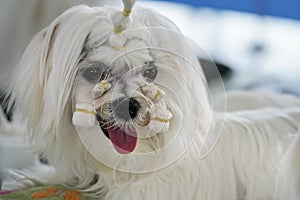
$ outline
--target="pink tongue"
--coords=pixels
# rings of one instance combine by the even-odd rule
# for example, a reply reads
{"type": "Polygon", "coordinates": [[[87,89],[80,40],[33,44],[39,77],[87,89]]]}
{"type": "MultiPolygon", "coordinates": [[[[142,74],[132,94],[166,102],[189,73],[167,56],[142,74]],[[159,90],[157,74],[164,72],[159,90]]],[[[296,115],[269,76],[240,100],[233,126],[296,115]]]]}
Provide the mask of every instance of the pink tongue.
{"type": "Polygon", "coordinates": [[[126,132],[117,127],[113,127],[115,128],[107,129],[110,139],[111,140],[113,144],[115,149],[121,154],[126,154],[130,153],[135,149],[137,141],[137,135],[135,131],[131,130],[130,130],[126,132]]]}

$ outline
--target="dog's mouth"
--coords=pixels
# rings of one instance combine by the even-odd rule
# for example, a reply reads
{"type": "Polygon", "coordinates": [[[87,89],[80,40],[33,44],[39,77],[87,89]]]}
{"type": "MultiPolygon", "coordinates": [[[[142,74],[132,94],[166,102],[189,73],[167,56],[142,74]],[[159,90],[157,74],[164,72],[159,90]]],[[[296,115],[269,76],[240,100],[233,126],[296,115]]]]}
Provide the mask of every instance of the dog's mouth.
{"type": "Polygon", "coordinates": [[[116,151],[121,154],[128,154],[134,151],[135,148],[137,144],[137,134],[135,130],[133,128],[125,130],[115,125],[114,127],[112,124],[107,123],[103,120],[98,120],[101,128],[105,136],[109,139],[110,139],[116,151]]]}

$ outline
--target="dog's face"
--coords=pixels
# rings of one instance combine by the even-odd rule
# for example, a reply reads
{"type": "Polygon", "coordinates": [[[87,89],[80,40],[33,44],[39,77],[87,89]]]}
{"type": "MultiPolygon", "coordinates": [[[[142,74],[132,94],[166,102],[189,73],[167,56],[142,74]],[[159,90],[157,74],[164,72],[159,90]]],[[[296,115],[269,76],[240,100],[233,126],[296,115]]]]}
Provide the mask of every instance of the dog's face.
{"type": "MultiPolygon", "coordinates": [[[[112,143],[116,150],[120,153],[132,153],[136,148],[138,138],[145,138],[148,134],[154,135],[160,131],[150,134],[149,125],[154,118],[153,115],[158,104],[163,105],[168,116],[161,117],[162,120],[167,120],[161,126],[167,126],[172,116],[166,104],[162,98],[163,92],[154,82],[158,75],[158,68],[152,60],[148,61],[146,60],[141,64],[131,61],[129,65],[125,64],[121,67],[119,62],[117,66],[113,62],[109,65],[104,64],[99,55],[94,58],[87,56],[81,64],[80,69],[75,82],[74,99],[74,103],[79,104],[85,104],[92,105],[95,114],[89,117],[96,117],[96,126],[100,126],[102,132],[112,143]],[[144,128],[149,130],[147,132],[137,131],[144,128]]],[[[90,52],[95,55],[93,51],[90,52]]],[[[89,116],[84,113],[83,115],[89,116]]],[[[123,55],[127,57],[129,55],[123,55]]]]}
{"type": "Polygon", "coordinates": [[[93,168],[100,163],[118,170],[125,171],[143,172],[160,168],[172,163],[183,154],[190,145],[197,133],[205,137],[211,117],[211,113],[206,91],[205,79],[195,56],[188,48],[184,38],[173,23],[158,14],[147,9],[136,8],[132,14],[130,25],[121,33],[115,33],[113,29],[113,18],[116,11],[110,8],[92,8],[80,6],[69,10],[55,20],[48,28],[43,31],[32,41],[24,55],[19,68],[12,91],[21,111],[27,114],[28,126],[32,129],[31,139],[35,142],[41,144],[42,149],[51,161],[56,164],[63,163],[65,169],[76,168],[80,159],[85,160],[80,164],[87,168],[93,168]],[[67,157],[68,162],[62,160],[67,157]],[[22,83],[18,82],[23,77],[22,83]]]}
{"type": "MultiPolygon", "coordinates": [[[[154,159],[153,153],[163,152],[172,145],[170,141],[174,141],[180,134],[179,130],[188,130],[192,127],[196,129],[198,119],[187,117],[183,120],[183,111],[187,110],[192,117],[195,113],[190,109],[190,105],[183,105],[179,98],[189,97],[187,86],[182,83],[188,81],[185,70],[181,69],[186,61],[170,52],[156,48],[154,42],[134,33],[138,30],[129,30],[120,35],[109,34],[108,40],[103,43],[86,47],[81,60],[78,64],[78,69],[72,93],[73,113],[73,120],[79,135],[85,146],[96,158],[107,165],[111,166],[126,157],[126,164],[129,160],[135,167],[121,164],[120,170],[132,171],[149,170],[145,166],[149,161],[154,159]],[[125,38],[117,50],[112,41],[121,37],[125,38]],[[186,124],[195,123],[190,128],[182,124],[184,120],[192,120],[186,124]],[[136,163],[144,163],[143,165],[136,163]]],[[[194,135],[192,129],[189,133],[184,133],[188,143],[194,135]]],[[[143,30],[146,34],[150,29],[143,30]]],[[[192,98],[189,103],[193,104],[192,98]]],[[[174,155],[178,156],[179,152],[174,155]]]]}
{"type": "MultiPolygon", "coordinates": [[[[113,59],[107,63],[107,57],[102,56],[104,51],[114,54],[119,53],[119,49],[117,50],[108,43],[94,48],[89,48],[89,50],[80,64],[79,69],[75,83],[73,102],[77,105],[88,104],[87,106],[92,105],[92,109],[95,113],[97,121],[96,126],[100,125],[102,133],[111,141],[113,145],[119,153],[132,153],[136,148],[138,139],[144,139],[153,137],[162,132],[166,132],[173,117],[171,109],[173,103],[169,102],[162,85],[159,80],[163,72],[162,65],[165,64],[156,57],[155,51],[147,46],[147,43],[141,40],[127,38],[122,46],[125,50],[116,57],[109,55],[113,59]],[[131,42],[133,48],[130,49],[131,42]]],[[[139,149],[143,152],[144,147],[139,149]]],[[[83,119],[78,123],[82,124],[83,119]]],[[[89,117],[85,112],[85,117],[89,117]]],[[[89,125],[94,127],[94,124],[89,125]]]]}

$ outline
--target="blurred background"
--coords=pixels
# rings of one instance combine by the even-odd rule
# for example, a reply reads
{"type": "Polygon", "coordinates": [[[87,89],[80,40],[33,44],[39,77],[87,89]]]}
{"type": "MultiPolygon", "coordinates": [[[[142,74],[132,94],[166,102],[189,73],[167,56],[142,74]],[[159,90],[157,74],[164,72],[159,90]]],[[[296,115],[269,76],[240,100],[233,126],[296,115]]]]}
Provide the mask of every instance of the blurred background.
{"type": "MultiPolygon", "coordinates": [[[[186,0],[152,1],[142,0],[138,3],[150,7],[166,16],[176,23],[183,33],[197,43],[202,49],[194,48],[205,71],[210,83],[212,83],[215,75],[209,71],[212,64],[216,63],[224,81],[227,90],[265,88],[291,94],[300,95],[300,0],[294,0],[186,0]]],[[[4,91],[6,84],[10,79],[12,73],[27,45],[35,34],[46,26],[61,13],[71,6],[79,4],[87,4],[93,6],[98,6],[121,2],[118,0],[0,0],[0,93],[4,91]]],[[[0,182],[6,168],[21,168],[28,164],[23,160],[29,156],[25,151],[19,150],[12,155],[13,151],[9,150],[11,148],[15,149],[12,144],[16,142],[5,136],[0,136],[0,182]],[[10,164],[11,157],[14,157],[14,162],[10,164]],[[5,168],[2,163],[6,163],[5,168]],[[10,152],[9,156],[6,152],[10,152]]]]}
{"type": "Polygon", "coordinates": [[[181,29],[184,34],[192,39],[206,51],[211,56],[213,60],[230,68],[232,73],[229,79],[224,79],[226,84],[226,89],[243,89],[266,88],[282,92],[300,95],[300,11],[300,1],[296,0],[288,0],[284,1],[276,0],[244,0],[240,1],[236,0],[172,0],[168,1],[148,1],[144,3],[164,14],[174,21],[181,29]]]}

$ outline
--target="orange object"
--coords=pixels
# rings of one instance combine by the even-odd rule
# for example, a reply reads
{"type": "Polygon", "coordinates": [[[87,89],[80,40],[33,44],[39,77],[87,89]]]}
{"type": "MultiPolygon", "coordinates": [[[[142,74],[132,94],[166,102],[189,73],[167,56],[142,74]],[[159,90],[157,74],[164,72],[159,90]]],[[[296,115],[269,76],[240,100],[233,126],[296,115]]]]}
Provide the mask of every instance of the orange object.
{"type": "Polygon", "coordinates": [[[60,189],[52,187],[44,189],[44,191],[38,192],[36,192],[31,195],[33,199],[34,198],[44,198],[57,196],[57,192],[61,191],[60,190],[60,189]]]}
{"type": "Polygon", "coordinates": [[[64,192],[63,196],[65,199],[66,200],[80,200],[81,192],[79,191],[74,190],[70,190],[65,192],[64,192]]]}

